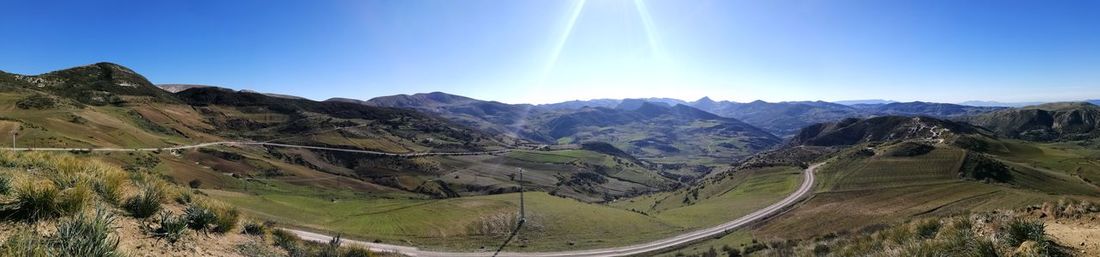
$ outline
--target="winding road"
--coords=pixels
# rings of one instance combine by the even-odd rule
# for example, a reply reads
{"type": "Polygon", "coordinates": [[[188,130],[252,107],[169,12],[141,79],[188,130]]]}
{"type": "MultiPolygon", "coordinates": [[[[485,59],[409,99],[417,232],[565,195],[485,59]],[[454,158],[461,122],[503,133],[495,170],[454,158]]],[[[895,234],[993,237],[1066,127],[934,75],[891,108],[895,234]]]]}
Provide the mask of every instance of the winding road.
{"type": "MultiPolygon", "coordinates": [[[[814,170],[825,163],[818,163],[805,168],[803,182],[797,190],[782,200],[771,205],[734,220],[712,227],[698,230],[672,237],[641,244],[611,248],[553,252],[502,252],[497,256],[532,257],[584,257],[607,256],[627,256],[651,253],[704,240],[770,217],[795,204],[807,196],[811,191],[815,182],[814,170]]],[[[227,145],[255,145],[279,147],[348,152],[387,156],[406,157],[433,156],[476,155],[503,153],[511,150],[505,150],[478,152],[439,152],[393,153],[365,150],[297,145],[265,142],[221,141],[182,146],[155,148],[16,148],[8,147],[0,149],[19,151],[108,151],[119,152],[181,150],[227,145]]],[[[494,252],[442,252],[423,250],[415,247],[375,243],[344,239],[344,243],[366,247],[374,251],[399,253],[410,256],[423,257],[472,257],[493,256],[494,252]]],[[[327,235],[295,229],[286,229],[305,240],[321,242],[328,242],[333,238],[327,235]]]]}
{"type": "MultiPolygon", "coordinates": [[[[672,237],[642,244],[612,248],[554,252],[502,252],[497,256],[530,257],[584,257],[607,256],[630,256],[651,253],[707,239],[770,217],[797,203],[812,192],[815,181],[814,172],[819,167],[825,163],[819,163],[809,166],[804,172],[804,178],[800,187],[794,192],[782,200],[762,209],[728,222],[712,227],[698,230],[672,237]]],[[[441,252],[422,250],[415,247],[392,245],[342,239],[344,243],[366,247],[374,251],[399,253],[410,256],[421,257],[474,257],[493,256],[494,252],[441,252]]],[[[287,229],[305,240],[320,242],[328,242],[333,237],[312,232],[293,229],[287,229]]]]}

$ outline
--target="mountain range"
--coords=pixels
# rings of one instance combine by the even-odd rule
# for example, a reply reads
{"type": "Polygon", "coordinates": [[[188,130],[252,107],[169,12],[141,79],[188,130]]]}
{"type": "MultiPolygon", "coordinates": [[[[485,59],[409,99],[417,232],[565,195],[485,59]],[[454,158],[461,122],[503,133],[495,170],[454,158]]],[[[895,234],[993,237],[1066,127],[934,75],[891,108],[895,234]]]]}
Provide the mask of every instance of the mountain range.
{"type": "MultiPolygon", "coordinates": [[[[374,98],[361,103],[368,105],[399,108],[408,108],[438,115],[476,128],[517,137],[543,144],[576,144],[594,141],[606,142],[641,157],[660,158],[671,156],[697,158],[715,158],[728,161],[780,144],[781,139],[765,131],[733,118],[723,117],[682,104],[670,105],[669,99],[630,99],[615,101],[595,101],[590,104],[572,105],[577,107],[513,104],[479,100],[438,92],[421,94],[388,96],[374,98]]],[[[331,99],[327,101],[347,101],[349,100],[331,99]]]]}
{"type": "MultiPolygon", "coordinates": [[[[125,168],[128,177],[164,178],[167,182],[190,187],[189,192],[226,201],[248,213],[287,224],[401,244],[448,247],[476,249],[496,243],[514,229],[515,192],[526,190],[533,211],[522,244],[553,236],[553,247],[573,248],[575,243],[608,242],[608,246],[622,245],[609,235],[632,233],[659,238],[658,231],[693,231],[752,213],[796,190],[800,179],[819,177],[808,197],[777,217],[745,229],[766,238],[822,238],[824,234],[871,228],[900,221],[995,207],[1041,206],[1041,202],[1064,197],[1097,197],[1100,172],[1095,161],[1096,138],[1100,136],[1100,108],[1092,103],[1053,103],[1023,107],[983,107],[941,103],[864,100],[839,103],[819,101],[741,103],[703,98],[690,102],[664,98],[589,100],[537,105],[501,103],[439,92],[378,97],[366,100],[339,98],[316,101],[300,97],[194,84],[154,85],[137,72],[116,64],[99,63],[36,75],[0,74],[0,134],[14,136],[13,149],[32,150],[21,163],[43,163],[46,148],[74,153],[72,158],[96,158],[125,168]],[[419,230],[392,229],[391,224],[422,226],[419,230]],[[575,231],[592,227],[601,231],[586,234],[575,231]]],[[[8,170],[24,175],[47,171],[20,167],[8,170]]]]}

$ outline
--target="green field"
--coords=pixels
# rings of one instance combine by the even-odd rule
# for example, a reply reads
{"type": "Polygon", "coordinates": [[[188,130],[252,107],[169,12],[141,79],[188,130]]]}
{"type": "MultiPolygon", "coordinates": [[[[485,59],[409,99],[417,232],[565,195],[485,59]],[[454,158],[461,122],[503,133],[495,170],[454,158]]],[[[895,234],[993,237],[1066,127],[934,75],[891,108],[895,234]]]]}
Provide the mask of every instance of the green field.
{"type": "Polygon", "coordinates": [[[458,156],[434,158],[447,173],[437,176],[439,180],[450,184],[502,188],[511,188],[515,186],[513,179],[519,167],[525,170],[524,180],[528,186],[540,191],[552,192],[556,195],[561,195],[589,202],[600,202],[616,197],[654,191],[671,187],[675,182],[668,178],[663,177],[643,164],[635,161],[586,150],[533,151],[517,150],[501,156],[458,156]],[[607,180],[601,183],[590,181],[576,181],[569,183],[573,176],[580,173],[595,173],[607,180]]]}
{"type": "MultiPolygon", "coordinates": [[[[206,190],[208,194],[237,206],[257,216],[287,225],[313,230],[342,233],[348,237],[436,249],[472,250],[496,247],[504,238],[518,211],[518,197],[516,193],[443,199],[426,199],[397,194],[382,197],[378,194],[359,194],[346,191],[325,191],[273,181],[245,182],[238,191],[206,190]]],[[[707,186],[710,196],[695,203],[666,207],[648,214],[631,210],[630,206],[646,205],[645,201],[665,196],[674,197],[675,192],[661,193],[630,200],[624,200],[608,205],[586,203],[541,192],[528,192],[526,196],[528,216],[527,226],[509,249],[516,251],[532,251],[586,249],[627,245],[659,239],[698,228],[731,220],[779,200],[794,190],[801,178],[795,168],[750,172],[707,186]],[[719,189],[725,185],[733,188],[719,189]]]]}
{"type": "Polygon", "coordinates": [[[1100,192],[1081,181],[1069,179],[1065,176],[1015,167],[1012,170],[1012,180],[1005,183],[989,183],[958,178],[958,172],[966,151],[941,145],[930,153],[911,157],[888,157],[884,156],[864,157],[840,155],[818,171],[819,183],[817,194],[798,208],[756,230],[755,234],[765,240],[801,238],[824,235],[832,232],[857,230],[869,226],[899,222],[915,217],[948,215],[957,213],[1019,207],[1065,197],[1094,197],[1100,192]]]}
{"type": "Polygon", "coordinates": [[[740,171],[728,177],[706,181],[700,185],[685,189],[648,195],[618,201],[610,205],[620,208],[641,212],[659,219],[667,223],[682,227],[695,228],[719,224],[736,218],[769,205],[780,200],[796,189],[801,181],[801,169],[790,167],[740,171]]]}
{"type": "MultiPolygon", "coordinates": [[[[1018,141],[1008,141],[1005,143],[1007,151],[999,151],[994,153],[1002,159],[1011,162],[1019,166],[1026,167],[1041,171],[1047,171],[1071,176],[1078,180],[1087,182],[1093,185],[1100,186],[1100,150],[1094,146],[1078,142],[1048,143],[1043,144],[1018,141]]],[[[1063,176],[1058,178],[1065,179],[1063,176]]]]}

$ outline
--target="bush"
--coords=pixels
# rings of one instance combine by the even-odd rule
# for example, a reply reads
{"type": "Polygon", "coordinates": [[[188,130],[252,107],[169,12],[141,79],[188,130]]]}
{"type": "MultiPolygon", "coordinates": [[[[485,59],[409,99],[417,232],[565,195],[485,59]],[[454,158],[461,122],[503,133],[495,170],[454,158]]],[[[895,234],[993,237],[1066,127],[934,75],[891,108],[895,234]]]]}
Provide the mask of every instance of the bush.
{"type": "Polygon", "coordinates": [[[59,197],[57,205],[62,215],[67,215],[77,213],[83,210],[86,205],[92,200],[92,191],[85,186],[81,185],[79,186],[61,191],[59,197]]]}
{"type": "Polygon", "coordinates": [[[187,223],[187,227],[196,230],[205,232],[209,231],[211,227],[215,222],[217,218],[215,213],[207,208],[197,205],[192,204],[187,207],[184,216],[187,223]]]}
{"type": "Polygon", "coordinates": [[[815,256],[824,256],[828,255],[830,251],[830,247],[828,245],[822,244],[816,244],[812,250],[815,256]]]}
{"type": "Polygon", "coordinates": [[[340,257],[339,252],[339,248],[342,243],[341,235],[337,234],[336,236],[331,239],[328,243],[321,248],[317,256],[320,257],[340,257]]]}
{"type": "Polygon", "coordinates": [[[1038,243],[1046,242],[1045,231],[1045,226],[1041,221],[1035,220],[1028,220],[1017,218],[1009,222],[1002,227],[1003,234],[1001,236],[1005,243],[1013,247],[1017,247],[1024,242],[1029,241],[1034,241],[1038,243]]]}
{"type": "Polygon", "coordinates": [[[81,257],[106,257],[123,256],[117,249],[119,238],[111,235],[115,218],[110,212],[102,208],[96,209],[95,216],[80,215],[76,218],[64,221],[57,225],[56,245],[52,256],[81,257]]]}
{"type": "Polygon", "coordinates": [[[36,182],[28,182],[20,186],[16,191],[16,199],[11,205],[9,217],[31,221],[35,221],[54,218],[62,216],[64,212],[58,203],[60,196],[60,191],[52,183],[44,181],[38,181],[36,182]]]}
{"type": "Polygon", "coordinates": [[[249,241],[236,247],[237,251],[243,256],[250,257],[272,257],[285,256],[278,253],[271,248],[266,246],[263,242],[253,241],[249,241]]]}
{"type": "Polygon", "coordinates": [[[922,239],[929,239],[934,238],[941,227],[940,221],[934,220],[924,220],[926,221],[917,222],[914,228],[914,232],[916,236],[922,239]]]}
{"type": "Polygon", "coordinates": [[[126,200],[123,207],[130,213],[130,215],[136,218],[143,219],[150,217],[162,209],[160,200],[163,198],[161,191],[152,186],[146,186],[142,193],[141,193],[126,200]]]}
{"type": "Polygon", "coordinates": [[[11,191],[11,181],[12,181],[10,177],[4,175],[0,175],[0,195],[8,195],[11,191]]]}
{"type": "Polygon", "coordinates": [[[19,233],[10,236],[0,248],[0,256],[40,257],[45,257],[49,256],[49,249],[45,239],[44,240],[34,232],[28,230],[24,230],[19,233]]]}
{"type": "Polygon", "coordinates": [[[178,193],[174,199],[176,203],[183,204],[188,204],[192,203],[193,199],[193,193],[190,191],[185,190],[178,193]]]}
{"type": "Polygon", "coordinates": [[[51,172],[48,177],[60,188],[64,189],[74,187],[81,184],[85,184],[87,178],[84,174],[88,173],[86,163],[74,157],[67,155],[62,155],[57,157],[53,157],[50,161],[51,165],[39,166],[37,167],[45,167],[47,171],[51,172]]]}
{"type": "Polygon", "coordinates": [[[112,169],[98,175],[98,179],[95,180],[93,185],[96,193],[105,201],[112,204],[118,204],[121,200],[124,189],[129,180],[128,175],[120,171],[112,169]]]}
{"type": "Polygon", "coordinates": [[[221,208],[215,209],[215,216],[216,218],[213,224],[214,226],[212,231],[216,233],[226,233],[232,231],[236,228],[237,223],[239,219],[239,211],[235,208],[230,207],[226,208],[221,208]]]}
{"type": "Polygon", "coordinates": [[[152,231],[154,236],[164,239],[170,243],[175,243],[179,241],[185,233],[189,223],[185,216],[181,216],[175,217],[168,212],[161,212],[158,221],[158,227],[152,231]]]}
{"type": "Polygon", "coordinates": [[[53,99],[45,95],[39,94],[35,94],[28,96],[21,99],[16,102],[16,106],[21,109],[49,109],[55,107],[56,103],[53,99]]]}
{"type": "Polygon", "coordinates": [[[251,221],[246,223],[243,227],[242,233],[247,235],[260,236],[265,235],[267,230],[266,226],[262,223],[252,222],[251,221]]]}
{"type": "Polygon", "coordinates": [[[345,257],[371,257],[375,256],[374,253],[365,248],[353,246],[348,246],[344,252],[342,256],[345,257]]]}
{"type": "Polygon", "coordinates": [[[296,235],[288,231],[281,229],[276,229],[272,231],[272,235],[275,245],[287,251],[290,257],[301,257],[307,255],[300,245],[301,239],[296,235]]]}
{"type": "Polygon", "coordinates": [[[194,189],[197,188],[201,187],[202,183],[202,181],[197,179],[193,179],[188,182],[189,187],[194,189]]]}
{"type": "Polygon", "coordinates": [[[969,242],[967,249],[966,256],[979,257],[1000,257],[993,242],[989,240],[976,240],[969,242]]]}

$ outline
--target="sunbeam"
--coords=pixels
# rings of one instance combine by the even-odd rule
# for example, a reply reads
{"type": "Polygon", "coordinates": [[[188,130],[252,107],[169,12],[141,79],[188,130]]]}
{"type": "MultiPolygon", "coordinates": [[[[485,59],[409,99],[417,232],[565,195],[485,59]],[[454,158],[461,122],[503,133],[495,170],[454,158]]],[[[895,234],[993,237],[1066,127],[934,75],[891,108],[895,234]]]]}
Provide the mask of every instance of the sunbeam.
{"type": "Polygon", "coordinates": [[[551,72],[552,72],[560,57],[563,49],[567,43],[587,1],[588,0],[579,0],[574,6],[564,30],[556,43],[550,53],[549,58],[543,68],[536,82],[536,86],[542,86],[551,72]]]}
{"type": "Polygon", "coordinates": [[[643,28],[647,37],[648,43],[649,46],[654,59],[661,60],[665,58],[658,39],[652,18],[646,5],[644,0],[634,0],[634,4],[637,9],[638,14],[642,22],[643,28]]]}

